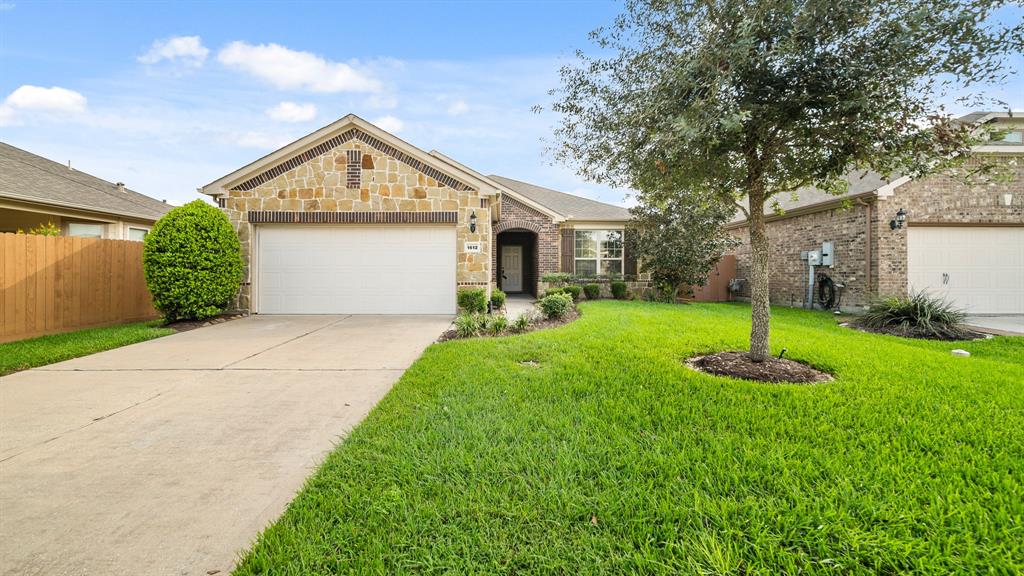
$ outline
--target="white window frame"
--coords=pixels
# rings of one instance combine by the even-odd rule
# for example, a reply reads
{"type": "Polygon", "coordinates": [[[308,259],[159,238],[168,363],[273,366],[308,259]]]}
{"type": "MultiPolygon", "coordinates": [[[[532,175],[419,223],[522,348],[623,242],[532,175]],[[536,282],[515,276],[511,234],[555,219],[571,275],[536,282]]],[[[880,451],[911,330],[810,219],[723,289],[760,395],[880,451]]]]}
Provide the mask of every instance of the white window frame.
{"type": "Polygon", "coordinates": [[[128,229],[127,239],[131,241],[144,241],[145,237],[151,229],[132,226],[129,226],[128,229]],[[136,240],[131,237],[132,232],[137,230],[143,232],[143,238],[136,240]]]}
{"type": "Polygon", "coordinates": [[[624,255],[625,251],[624,242],[624,230],[620,228],[587,229],[574,229],[573,238],[574,259],[573,263],[574,271],[578,271],[578,261],[595,261],[595,276],[622,276],[624,272],[624,255]],[[578,238],[581,233],[586,233],[598,235],[605,235],[616,232],[619,236],[619,257],[604,256],[604,251],[601,243],[608,241],[607,236],[598,236],[592,240],[595,244],[593,257],[580,257],[578,249],[578,238]],[[619,261],[619,272],[608,272],[605,268],[605,262],[612,262],[619,261]]]}
{"type": "Polygon", "coordinates": [[[96,238],[105,238],[107,230],[106,225],[107,224],[94,222],[67,222],[67,235],[73,237],[96,238]],[[91,235],[74,234],[71,229],[75,226],[94,226],[99,227],[99,234],[95,236],[90,234],[91,235]]]}

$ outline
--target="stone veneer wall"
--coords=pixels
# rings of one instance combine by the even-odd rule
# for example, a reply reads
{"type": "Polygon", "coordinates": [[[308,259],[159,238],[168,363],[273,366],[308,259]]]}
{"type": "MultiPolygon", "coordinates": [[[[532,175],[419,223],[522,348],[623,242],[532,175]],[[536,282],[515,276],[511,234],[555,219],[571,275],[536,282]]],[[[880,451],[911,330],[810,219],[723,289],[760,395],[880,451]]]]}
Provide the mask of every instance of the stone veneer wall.
{"type": "Polygon", "coordinates": [[[883,295],[906,295],[908,283],[907,258],[907,230],[917,224],[987,224],[1024,226],[1024,154],[1008,155],[987,155],[970,160],[965,168],[976,168],[981,161],[998,163],[1007,171],[1010,181],[975,182],[968,186],[960,179],[941,174],[934,175],[897,187],[893,196],[878,201],[879,218],[877,224],[879,243],[876,253],[878,260],[878,292],[883,295]],[[902,206],[907,212],[907,224],[903,229],[891,230],[888,223],[902,206]],[[1013,203],[1009,208],[1000,203],[1003,193],[1013,193],[1013,203]]]}
{"type": "Polygon", "coordinates": [[[489,209],[481,207],[481,197],[477,190],[456,190],[357,139],[350,140],[249,190],[230,190],[223,208],[239,235],[245,266],[244,280],[237,304],[238,309],[249,310],[251,300],[251,245],[254,225],[248,222],[248,211],[325,212],[423,212],[457,211],[457,260],[456,281],[459,286],[489,287],[491,276],[491,227],[489,209]],[[348,151],[361,151],[359,186],[350,188],[347,184],[348,151]],[[464,242],[481,242],[481,253],[464,253],[464,242]],[[469,216],[475,212],[477,216],[477,233],[469,233],[469,216]]]}
{"type": "MultiPolygon", "coordinates": [[[[893,196],[873,201],[870,208],[872,250],[869,264],[866,241],[868,208],[858,202],[847,209],[837,208],[775,220],[767,224],[771,248],[771,299],[774,304],[802,306],[806,295],[807,271],[805,262],[799,259],[800,251],[817,248],[825,240],[833,241],[836,254],[835,268],[819,267],[837,282],[847,284],[843,294],[843,308],[863,307],[876,295],[905,295],[907,290],[907,229],[917,224],[971,224],[1024,225],[1024,155],[1005,155],[985,157],[1004,164],[1011,175],[1011,181],[968,185],[952,176],[937,174],[897,187],[893,196]],[[900,207],[908,211],[907,224],[903,229],[890,230],[889,222],[900,207]],[[1008,192],[1013,194],[1013,206],[1007,207],[1000,205],[1001,195],[1008,192]],[[867,285],[867,272],[870,266],[871,286],[867,285]]],[[[748,230],[744,227],[731,231],[742,243],[733,252],[737,257],[737,278],[749,278],[751,262],[748,230]]],[[[739,297],[749,297],[749,284],[745,283],[739,297]]],[[[977,158],[968,162],[968,168],[975,167],[981,161],[977,158]]]]}
{"type": "MultiPolygon", "coordinates": [[[[559,227],[550,217],[514,199],[503,195],[501,199],[501,218],[497,227],[512,225],[507,230],[521,229],[515,226],[516,222],[528,223],[537,229],[537,265],[535,277],[539,284],[540,278],[545,274],[559,271],[559,252],[560,248],[559,227]]],[[[493,249],[493,260],[491,264],[491,282],[497,285],[497,238],[498,232],[494,232],[492,240],[493,249]]]]}

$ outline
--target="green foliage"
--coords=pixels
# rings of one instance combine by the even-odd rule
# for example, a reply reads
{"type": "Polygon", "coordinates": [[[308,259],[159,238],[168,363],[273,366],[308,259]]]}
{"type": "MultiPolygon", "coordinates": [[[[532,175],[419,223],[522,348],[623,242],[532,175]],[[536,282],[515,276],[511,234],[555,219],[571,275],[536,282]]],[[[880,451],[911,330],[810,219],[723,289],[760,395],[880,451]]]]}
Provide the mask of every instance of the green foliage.
{"type": "Polygon", "coordinates": [[[601,286],[598,284],[591,283],[583,285],[583,290],[588,300],[596,300],[600,298],[601,286]]]}
{"type": "MultiPolygon", "coordinates": [[[[60,228],[51,221],[49,221],[43,225],[42,223],[35,227],[29,229],[27,234],[31,235],[48,236],[55,237],[60,236],[60,228]]],[[[16,233],[20,234],[25,233],[19,228],[16,233]]]]}
{"type": "Polygon", "coordinates": [[[461,310],[470,313],[484,313],[487,309],[487,300],[486,291],[481,288],[469,288],[459,290],[457,295],[458,305],[461,310]]]}
{"type": "Polygon", "coordinates": [[[18,371],[63,361],[175,333],[173,329],[161,327],[159,321],[151,321],[67,332],[5,343],[0,343],[0,376],[18,371]]]}
{"type": "Polygon", "coordinates": [[[498,336],[504,333],[508,328],[509,324],[507,318],[504,314],[498,313],[489,316],[489,320],[486,324],[487,331],[493,336],[498,336]]]}
{"type": "Polygon", "coordinates": [[[483,328],[483,315],[478,313],[460,313],[455,320],[455,331],[459,338],[468,338],[476,336],[480,333],[483,328]]]}
{"type": "Polygon", "coordinates": [[[933,297],[925,292],[917,292],[906,298],[893,297],[876,300],[870,304],[868,311],[854,321],[854,325],[891,334],[908,337],[953,340],[969,338],[974,334],[962,324],[967,314],[940,298],[933,297]]]}
{"type": "Polygon", "coordinates": [[[573,300],[570,294],[562,293],[558,293],[546,296],[538,302],[538,306],[546,318],[551,319],[556,319],[564,317],[573,307],[573,300]]]}
{"type": "MultiPolygon", "coordinates": [[[[737,203],[745,207],[753,256],[750,282],[752,307],[751,356],[763,359],[769,350],[769,269],[771,256],[764,216],[777,194],[794,195],[811,187],[839,195],[868,168],[884,175],[915,177],[962,164],[988,129],[959,122],[945,107],[953,98],[981,109],[1007,108],[987,88],[1013,73],[1012,60],[1024,50],[1024,19],[1000,17],[1004,0],[866,0],[857,2],[754,0],[627,0],[624,12],[613,24],[593,31],[594,56],[580,50],[578,63],[563,67],[553,109],[559,116],[554,156],[589,180],[639,191],[643,203],[659,206],[662,199],[677,198],[687,207],[719,205],[716,210],[732,210],[737,203]]],[[[699,276],[707,250],[685,268],[699,276]]],[[[996,161],[977,158],[983,167],[996,161]]]]}
{"type": "Polygon", "coordinates": [[[541,281],[550,284],[562,284],[568,282],[572,279],[572,274],[563,272],[559,272],[555,273],[547,273],[541,276],[541,281]]]}
{"type": "Polygon", "coordinates": [[[624,300],[628,298],[628,284],[623,281],[612,281],[610,284],[610,289],[614,298],[618,300],[624,300]]]}
{"type": "Polygon", "coordinates": [[[218,208],[197,200],[173,209],[157,222],[144,241],[144,273],[155,307],[162,312],[168,322],[183,319],[203,319],[217,315],[229,305],[237,294],[241,281],[243,267],[239,240],[226,216],[218,208]]]}
{"type": "Polygon", "coordinates": [[[545,297],[547,296],[559,294],[565,294],[566,292],[564,287],[557,287],[553,288],[546,290],[543,296],[545,297]]]}
{"type": "Polygon", "coordinates": [[[523,312],[518,315],[512,323],[511,328],[513,332],[521,333],[527,330],[532,320],[532,315],[528,312],[523,312]]]}
{"type": "Polygon", "coordinates": [[[806,386],[750,383],[698,373],[683,365],[681,358],[741,346],[750,330],[748,305],[699,303],[683,306],[605,301],[581,303],[584,314],[570,325],[511,338],[457,340],[429,347],[373,411],[335,447],[284,512],[239,560],[235,575],[407,573],[416,565],[425,573],[538,575],[578,571],[584,574],[858,575],[867,574],[1021,574],[1024,570],[1022,455],[1024,444],[1024,338],[1003,337],[956,344],[972,353],[969,359],[950,356],[950,343],[896,338],[841,328],[830,314],[781,307],[774,315],[787,355],[836,374],[836,382],[806,386]]]}
{"type": "Polygon", "coordinates": [[[578,301],[581,295],[582,289],[579,285],[570,284],[562,288],[563,292],[570,295],[574,301],[578,301]]]}
{"type": "Polygon", "coordinates": [[[493,288],[491,295],[491,301],[493,309],[499,310],[504,307],[507,297],[506,293],[501,290],[497,288],[493,288]]]}

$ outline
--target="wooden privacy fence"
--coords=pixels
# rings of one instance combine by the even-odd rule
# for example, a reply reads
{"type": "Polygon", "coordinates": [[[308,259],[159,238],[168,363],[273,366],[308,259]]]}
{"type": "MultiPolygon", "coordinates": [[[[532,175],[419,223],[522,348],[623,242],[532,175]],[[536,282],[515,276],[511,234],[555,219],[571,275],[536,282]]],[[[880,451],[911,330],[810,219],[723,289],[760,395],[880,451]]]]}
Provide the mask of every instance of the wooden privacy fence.
{"type": "Polygon", "coordinates": [[[143,242],[72,237],[53,237],[5,233],[0,236],[0,342],[71,330],[158,318],[159,314],[153,307],[143,274],[142,260],[143,242]]]}

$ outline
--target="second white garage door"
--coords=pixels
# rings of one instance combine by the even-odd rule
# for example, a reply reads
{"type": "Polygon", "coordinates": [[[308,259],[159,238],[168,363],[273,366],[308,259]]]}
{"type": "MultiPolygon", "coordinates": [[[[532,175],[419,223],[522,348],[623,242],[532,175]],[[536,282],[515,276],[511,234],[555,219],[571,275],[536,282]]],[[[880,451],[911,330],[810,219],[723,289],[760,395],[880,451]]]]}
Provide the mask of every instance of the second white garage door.
{"type": "Polygon", "coordinates": [[[453,314],[455,310],[456,233],[454,227],[416,226],[267,226],[257,227],[257,260],[256,311],[266,314],[453,314]]]}
{"type": "Polygon", "coordinates": [[[908,229],[907,247],[908,253],[908,276],[910,289],[917,291],[925,290],[934,295],[943,297],[963,309],[974,314],[1024,314],[1024,227],[912,227],[908,229]]]}

